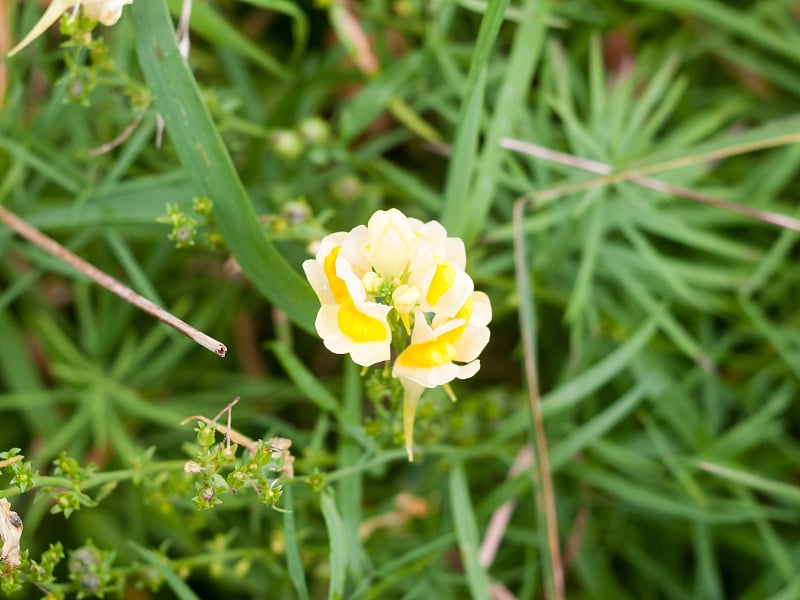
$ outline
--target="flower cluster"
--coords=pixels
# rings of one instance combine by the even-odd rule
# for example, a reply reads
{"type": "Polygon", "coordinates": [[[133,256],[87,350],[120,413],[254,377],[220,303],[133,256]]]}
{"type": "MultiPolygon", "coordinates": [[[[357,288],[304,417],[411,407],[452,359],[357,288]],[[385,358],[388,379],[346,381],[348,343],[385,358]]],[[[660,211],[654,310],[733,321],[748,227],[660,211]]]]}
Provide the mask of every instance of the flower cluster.
{"type": "Polygon", "coordinates": [[[133,0],[52,0],[44,14],[22,41],[9,52],[9,56],[16,54],[45,32],[48,28],[61,18],[63,14],[69,10],[73,10],[73,15],[77,13],[78,8],[83,7],[84,14],[89,18],[107,26],[116,24],[120,19],[124,5],[132,4],[133,0]]]}
{"type": "Polygon", "coordinates": [[[473,282],[464,270],[466,261],[464,245],[460,239],[447,237],[445,229],[436,221],[423,222],[406,216],[397,209],[374,212],[367,225],[329,235],[322,240],[315,258],[304,262],[303,268],[322,305],[314,324],[326,347],[334,353],[349,354],[356,363],[366,367],[392,358],[392,347],[395,351],[392,375],[400,381],[404,390],[403,418],[405,443],[409,460],[413,460],[413,428],[417,404],[425,388],[444,387],[451,399],[455,399],[447,384],[455,378],[464,379],[473,376],[479,369],[478,356],[488,342],[491,307],[486,293],[475,291],[473,282]]]}

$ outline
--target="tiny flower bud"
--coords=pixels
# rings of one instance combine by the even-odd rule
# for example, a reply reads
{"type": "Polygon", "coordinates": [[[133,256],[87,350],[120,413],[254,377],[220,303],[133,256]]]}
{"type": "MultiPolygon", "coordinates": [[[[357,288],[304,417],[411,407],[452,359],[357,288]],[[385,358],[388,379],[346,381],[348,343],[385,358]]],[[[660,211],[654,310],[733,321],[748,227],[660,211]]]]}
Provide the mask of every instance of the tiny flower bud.
{"type": "Polygon", "coordinates": [[[288,221],[292,223],[302,223],[306,221],[310,214],[310,210],[307,204],[301,201],[293,201],[286,204],[284,208],[284,213],[288,221]]]}
{"type": "Polygon", "coordinates": [[[371,295],[376,295],[379,291],[384,281],[383,277],[382,277],[373,271],[367,271],[362,278],[362,283],[367,293],[371,295]]]}
{"type": "Polygon", "coordinates": [[[301,137],[310,145],[316,145],[324,143],[330,138],[330,129],[327,122],[318,116],[314,116],[304,120],[299,124],[298,129],[301,137]]]}
{"type": "Polygon", "coordinates": [[[208,487],[201,490],[199,495],[202,500],[209,503],[215,499],[215,493],[213,488],[208,487]]]}
{"type": "Polygon", "coordinates": [[[398,287],[392,294],[392,301],[395,308],[400,314],[407,314],[416,306],[420,298],[420,292],[418,288],[404,284],[398,287]]]}
{"type": "Polygon", "coordinates": [[[359,199],[363,196],[364,191],[364,187],[359,178],[352,174],[346,174],[335,180],[331,185],[330,190],[331,194],[335,199],[343,204],[346,204],[359,199]]]}
{"type": "Polygon", "coordinates": [[[303,142],[299,135],[292,131],[288,130],[278,130],[269,138],[273,149],[276,154],[281,157],[288,160],[293,160],[299,157],[302,153],[304,149],[303,142]]]}
{"type": "Polygon", "coordinates": [[[203,472],[203,467],[195,461],[187,461],[184,465],[184,472],[187,474],[197,474],[203,472]]]}

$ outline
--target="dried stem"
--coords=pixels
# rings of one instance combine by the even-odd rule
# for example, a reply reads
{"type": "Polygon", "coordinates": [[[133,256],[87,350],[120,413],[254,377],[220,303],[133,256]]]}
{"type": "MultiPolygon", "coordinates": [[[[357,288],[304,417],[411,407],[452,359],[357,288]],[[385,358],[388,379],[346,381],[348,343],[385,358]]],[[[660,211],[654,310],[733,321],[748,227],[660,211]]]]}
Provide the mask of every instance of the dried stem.
{"type": "Polygon", "coordinates": [[[89,156],[95,157],[105,154],[109,152],[123,143],[133,134],[140,124],[146,112],[146,107],[120,134],[110,141],[89,151],[89,156]]]}
{"type": "Polygon", "coordinates": [[[193,421],[200,421],[209,425],[213,425],[216,431],[224,435],[228,441],[232,440],[237,444],[243,447],[252,455],[256,454],[258,447],[256,442],[228,426],[218,424],[215,419],[210,419],[202,415],[195,415],[187,418],[180,422],[181,426],[193,421]]]}
{"type": "Polygon", "coordinates": [[[769,146],[752,144],[737,146],[727,152],[719,151],[666,162],[635,170],[625,170],[615,173],[612,166],[596,161],[578,157],[541,146],[509,138],[503,138],[499,144],[505,148],[538,158],[565,165],[601,175],[598,179],[552,188],[541,199],[551,199],[602,185],[606,185],[619,181],[629,181],[650,189],[670,194],[732,212],[773,225],[800,232],[800,219],[769,211],[764,211],[704,194],[643,175],[642,172],[652,172],[663,171],[694,164],[700,160],[713,160],[734,154],[734,150],[745,152],[800,141],[800,135],[792,134],[773,139],[769,146]]]}
{"type": "Polygon", "coordinates": [[[524,367],[534,428],[535,457],[533,475],[533,483],[538,511],[544,517],[548,551],[549,573],[545,573],[546,589],[553,600],[564,600],[564,576],[558,534],[558,527],[553,486],[549,465],[547,443],[542,414],[537,370],[535,345],[536,329],[534,306],[527,299],[533,299],[525,258],[526,254],[523,230],[523,220],[525,205],[534,200],[527,195],[516,199],[513,210],[515,275],[518,293],[521,299],[519,309],[521,333],[524,356],[524,367]]]}
{"type": "Polygon", "coordinates": [[[152,302],[71,252],[54,240],[28,224],[5,208],[0,205],[0,221],[17,233],[51,255],[69,265],[98,284],[147,313],[153,316],[182,333],[200,345],[220,356],[224,357],[227,351],[226,346],[217,340],[203,333],[152,302]]]}
{"type": "Polygon", "coordinates": [[[7,459],[0,461],[0,468],[3,468],[20,461],[25,457],[22,455],[16,455],[7,459]]]}

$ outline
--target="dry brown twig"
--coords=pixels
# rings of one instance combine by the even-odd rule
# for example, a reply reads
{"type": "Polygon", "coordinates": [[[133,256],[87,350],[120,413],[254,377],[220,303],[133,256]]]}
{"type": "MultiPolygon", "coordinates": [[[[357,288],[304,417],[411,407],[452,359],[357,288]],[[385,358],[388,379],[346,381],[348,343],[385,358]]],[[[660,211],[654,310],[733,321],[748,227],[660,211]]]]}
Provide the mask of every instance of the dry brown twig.
{"type": "Polygon", "coordinates": [[[82,274],[136,307],[167,324],[200,345],[221,357],[225,356],[227,349],[225,345],[188,324],[169,312],[155,304],[71,252],[63,246],[27,223],[5,208],[0,205],[0,221],[20,236],[25,238],[49,254],[72,267],[82,274]]]}
{"type": "Polygon", "coordinates": [[[23,455],[16,455],[7,459],[0,461],[0,469],[1,469],[12,464],[23,460],[23,455]]]}
{"type": "MultiPolygon", "coordinates": [[[[617,180],[626,180],[641,186],[701,203],[780,227],[800,232],[800,220],[783,214],[755,209],[751,207],[697,192],[688,188],[675,185],[643,175],[634,170],[615,173],[612,166],[601,162],[582,158],[534,144],[510,138],[503,138],[500,142],[502,147],[537,158],[566,165],[599,175],[613,177],[617,180]]],[[[663,165],[663,171],[685,165],[684,161],[672,161],[663,165]]],[[[796,135],[786,136],[785,142],[790,143],[800,141],[796,135]]],[[[710,160],[718,157],[714,156],[710,160]]]]}
{"type": "MultiPolygon", "coordinates": [[[[231,440],[238,445],[242,446],[252,455],[256,454],[259,448],[259,443],[244,435],[232,428],[232,409],[241,399],[236,397],[212,419],[201,415],[189,416],[179,423],[183,426],[192,421],[200,421],[209,425],[213,425],[216,431],[225,437],[227,449],[229,452],[231,440]],[[220,417],[227,412],[227,426],[221,425],[217,423],[220,417]]],[[[294,458],[290,451],[292,443],[289,438],[275,437],[268,439],[266,444],[273,453],[285,453],[282,473],[291,480],[294,476],[293,468],[294,458]]]]}

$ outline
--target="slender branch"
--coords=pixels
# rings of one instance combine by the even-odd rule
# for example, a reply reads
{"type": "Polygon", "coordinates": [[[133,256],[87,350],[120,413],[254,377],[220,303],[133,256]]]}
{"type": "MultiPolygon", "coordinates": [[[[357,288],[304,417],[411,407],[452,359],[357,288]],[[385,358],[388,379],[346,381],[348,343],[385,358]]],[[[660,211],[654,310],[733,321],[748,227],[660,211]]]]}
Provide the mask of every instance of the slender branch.
{"type": "Polygon", "coordinates": [[[89,150],[89,156],[95,157],[109,152],[123,143],[133,134],[140,124],[147,110],[147,107],[136,116],[136,117],[122,132],[110,141],[95,148],[89,150]]]}
{"type": "MultiPolygon", "coordinates": [[[[800,219],[769,211],[764,211],[697,192],[693,190],[642,175],[643,172],[664,171],[695,163],[700,159],[711,160],[730,155],[734,153],[732,148],[726,153],[719,151],[667,162],[636,170],[625,170],[615,173],[612,166],[596,161],[582,158],[534,144],[504,137],[499,144],[505,148],[531,156],[598,174],[603,177],[587,181],[547,189],[546,200],[598,186],[626,180],[647,188],[666,193],[739,214],[757,220],[791,230],[800,232],[800,219]]],[[[800,135],[792,134],[777,138],[773,143],[782,144],[800,142],[800,135]]],[[[738,151],[750,151],[760,149],[765,145],[748,144],[734,147],[738,151]]]]}
{"type": "Polygon", "coordinates": [[[532,298],[531,286],[525,261],[526,252],[523,230],[523,220],[525,205],[536,197],[522,196],[516,200],[513,209],[515,279],[518,292],[521,299],[519,313],[524,359],[524,367],[534,428],[535,456],[533,475],[533,483],[538,511],[544,516],[549,557],[549,595],[556,600],[564,600],[564,577],[558,533],[558,527],[553,486],[548,457],[547,443],[542,414],[537,370],[535,345],[536,329],[534,307],[525,299],[532,298]]]}
{"type": "Polygon", "coordinates": [[[28,224],[0,205],[0,222],[4,223],[12,230],[54,257],[64,262],[106,289],[145,312],[155,317],[188,337],[195,342],[223,358],[228,350],[225,345],[188,324],[155,304],[71,252],[54,240],[28,224]]]}
{"type": "Polygon", "coordinates": [[[201,415],[194,415],[186,418],[180,422],[180,425],[184,425],[192,421],[200,421],[208,425],[214,426],[215,430],[225,436],[228,441],[232,439],[237,444],[243,447],[253,456],[258,450],[257,443],[248,437],[231,428],[217,423],[215,419],[210,419],[201,415]]]}

